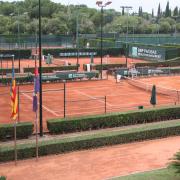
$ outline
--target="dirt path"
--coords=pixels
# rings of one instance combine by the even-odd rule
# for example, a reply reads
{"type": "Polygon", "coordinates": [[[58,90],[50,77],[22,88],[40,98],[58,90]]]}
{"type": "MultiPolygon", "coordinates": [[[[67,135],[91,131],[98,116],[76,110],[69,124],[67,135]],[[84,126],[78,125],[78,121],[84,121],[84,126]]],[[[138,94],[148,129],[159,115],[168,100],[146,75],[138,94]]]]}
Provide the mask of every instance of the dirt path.
{"type": "Polygon", "coordinates": [[[135,172],[141,171],[145,171],[153,169],[165,167],[174,154],[180,149],[180,137],[172,137],[164,139],[155,140],[116,146],[110,147],[101,148],[93,150],[82,151],[65,154],[63,155],[51,156],[40,158],[38,162],[35,161],[35,159],[17,162],[19,164],[15,167],[13,162],[4,164],[0,164],[0,175],[6,175],[8,180],[20,180],[18,179],[27,180],[31,179],[42,180],[59,180],[57,179],[66,180],[101,180],[108,179],[112,177],[124,175],[135,172]]]}

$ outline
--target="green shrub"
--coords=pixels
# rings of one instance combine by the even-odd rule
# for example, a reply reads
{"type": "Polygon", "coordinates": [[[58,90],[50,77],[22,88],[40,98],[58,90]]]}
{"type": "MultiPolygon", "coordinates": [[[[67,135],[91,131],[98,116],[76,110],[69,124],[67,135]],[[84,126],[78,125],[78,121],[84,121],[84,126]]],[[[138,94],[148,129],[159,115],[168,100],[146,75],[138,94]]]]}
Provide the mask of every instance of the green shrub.
{"type": "Polygon", "coordinates": [[[174,156],[173,160],[170,164],[170,165],[174,170],[175,168],[176,173],[180,174],[180,152],[177,152],[174,156]]]}
{"type": "MultiPolygon", "coordinates": [[[[33,79],[34,76],[33,75],[29,75],[29,76],[16,77],[16,82],[19,84],[30,82],[33,82],[34,77],[33,79]]],[[[12,82],[12,78],[11,77],[8,77],[0,79],[0,83],[5,84],[10,84],[12,82]]]]}
{"type": "MultiPolygon", "coordinates": [[[[39,156],[43,156],[52,154],[56,154],[69,152],[74,151],[86,149],[98,148],[99,147],[127,143],[138,141],[144,141],[142,140],[161,138],[180,134],[180,122],[167,122],[165,123],[160,123],[150,124],[143,127],[130,128],[127,130],[122,130],[111,132],[102,132],[94,134],[88,135],[83,135],[75,137],[70,137],[62,139],[46,140],[39,142],[39,156]]],[[[35,157],[35,151],[36,153],[35,143],[30,143],[28,144],[19,144],[17,147],[18,159],[25,159],[35,157]]],[[[14,160],[14,146],[5,146],[0,149],[0,162],[10,161],[14,160]]]]}
{"type": "MultiPolygon", "coordinates": [[[[1,69],[0,70],[0,74],[6,75],[8,73],[12,73],[12,68],[3,68],[1,69]]],[[[19,69],[18,68],[14,68],[14,72],[17,73],[19,72],[19,69]]]]}
{"type": "MultiPolygon", "coordinates": [[[[17,138],[19,139],[28,138],[31,134],[32,136],[33,130],[33,124],[30,122],[25,122],[21,123],[17,123],[17,138]]],[[[0,141],[4,141],[6,140],[13,139],[14,137],[14,124],[1,124],[0,127],[0,141]]]]}
{"type": "MultiPolygon", "coordinates": [[[[68,66],[63,66],[49,67],[42,67],[42,73],[52,73],[53,71],[57,71],[72,70],[77,70],[77,65],[70,65],[68,66]]],[[[34,68],[32,67],[27,67],[29,68],[24,68],[24,73],[25,73],[29,72],[34,73],[34,68]]]]}
{"type": "Polygon", "coordinates": [[[49,132],[55,134],[62,133],[66,133],[80,131],[85,131],[91,129],[98,129],[116,127],[131,125],[138,124],[155,122],[169,120],[176,119],[180,118],[180,107],[171,107],[173,108],[169,108],[155,109],[138,111],[123,113],[108,114],[104,115],[92,116],[84,117],[69,119],[59,119],[49,120],[47,121],[47,125],[49,132]]]}

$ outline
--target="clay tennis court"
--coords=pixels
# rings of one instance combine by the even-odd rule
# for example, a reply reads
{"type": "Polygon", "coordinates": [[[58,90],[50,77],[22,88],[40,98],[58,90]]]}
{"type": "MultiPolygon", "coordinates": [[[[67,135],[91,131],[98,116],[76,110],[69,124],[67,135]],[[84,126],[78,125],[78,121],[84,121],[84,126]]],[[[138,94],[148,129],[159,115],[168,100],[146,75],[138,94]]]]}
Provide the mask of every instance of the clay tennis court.
{"type": "MultiPolygon", "coordinates": [[[[61,66],[65,65],[69,63],[72,65],[78,64],[77,63],[77,58],[53,58],[52,64],[48,65],[45,61],[42,61],[42,66],[45,67],[50,67],[61,66]]],[[[124,57],[103,57],[103,64],[125,64],[126,62],[126,58],[124,57]]],[[[23,72],[23,68],[31,67],[35,67],[35,60],[31,59],[21,59],[21,72],[23,72]]],[[[80,66],[79,70],[83,71],[83,64],[88,64],[92,61],[91,60],[90,58],[79,58],[79,62],[80,66]]],[[[8,59],[9,60],[3,59],[2,64],[2,68],[11,68],[12,66],[12,60],[8,59]]],[[[135,63],[143,62],[147,62],[147,61],[129,58],[128,59],[128,64],[135,63]]],[[[99,58],[94,58],[94,64],[99,64],[101,63],[101,59],[99,58]]],[[[16,59],[14,64],[15,68],[18,68],[19,66],[19,61],[16,59]]],[[[36,64],[39,65],[39,63],[36,64]]]]}
{"type": "Polygon", "coordinates": [[[143,82],[155,84],[162,87],[173,89],[178,89],[176,90],[180,89],[180,76],[169,76],[161,77],[161,78],[157,76],[158,77],[154,77],[142,78],[141,79],[143,82]]]}
{"type": "Polygon", "coordinates": [[[106,147],[97,149],[74,152],[66,154],[56,155],[45,157],[40,157],[37,163],[35,159],[20,161],[18,163],[16,167],[13,162],[0,164],[0,174],[6,176],[8,180],[20,180],[18,179],[27,180],[31,179],[36,180],[56,180],[60,179],[67,180],[106,180],[125,175],[132,173],[154,170],[155,169],[168,167],[167,166],[173,156],[180,148],[180,137],[169,137],[169,138],[128,144],[122,145],[118,145],[110,147],[106,147]]]}
{"type": "MultiPolygon", "coordinates": [[[[152,108],[149,102],[150,100],[151,93],[147,91],[140,89],[129,84],[126,80],[122,80],[120,83],[116,83],[116,81],[111,75],[108,80],[104,80],[75,82],[67,82],[66,85],[65,111],[66,117],[73,117],[91,115],[108,113],[115,112],[119,112],[133,110],[138,110],[138,106],[144,106],[144,108],[152,108]]],[[[45,129],[46,127],[46,120],[54,118],[64,118],[64,83],[48,83],[43,85],[43,119],[45,129]]],[[[19,87],[20,91],[20,107],[19,120],[20,122],[29,121],[34,121],[35,115],[32,110],[33,85],[22,85],[19,87]]],[[[11,123],[10,116],[11,112],[10,99],[9,91],[10,93],[10,87],[1,87],[0,92],[0,108],[1,106],[0,113],[0,123],[11,123]]],[[[178,103],[176,98],[167,95],[157,94],[157,106],[171,106],[178,103]]],[[[157,82],[161,82],[162,83],[167,81],[167,87],[169,82],[173,84],[178,84],[179,76],[173,76],[169,78],[161,77],[155,78],[157,82]]]]}

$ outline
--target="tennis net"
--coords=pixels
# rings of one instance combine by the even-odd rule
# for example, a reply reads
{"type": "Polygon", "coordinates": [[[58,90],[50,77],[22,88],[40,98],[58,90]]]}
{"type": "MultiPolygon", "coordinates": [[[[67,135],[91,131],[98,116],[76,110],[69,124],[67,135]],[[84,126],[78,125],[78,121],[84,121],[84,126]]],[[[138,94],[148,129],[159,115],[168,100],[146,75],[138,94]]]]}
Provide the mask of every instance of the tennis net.
{"type": "MultiPolygon", "coordinates": [[[[156,86],[156,91],[159,95],[160,94],[168,96],[171,96],[169,97],[174,98],[175,101],[179,102],[179,99],[180,91],[176,89],[172,89],[159,86],[156,86]]],[[[149,92],[153,91],[152,90],[152,88],[153,84],[149,83],[146,83],[139,80],[126,77],[127,82],[131,85],[146,91],[149,92]]]]}

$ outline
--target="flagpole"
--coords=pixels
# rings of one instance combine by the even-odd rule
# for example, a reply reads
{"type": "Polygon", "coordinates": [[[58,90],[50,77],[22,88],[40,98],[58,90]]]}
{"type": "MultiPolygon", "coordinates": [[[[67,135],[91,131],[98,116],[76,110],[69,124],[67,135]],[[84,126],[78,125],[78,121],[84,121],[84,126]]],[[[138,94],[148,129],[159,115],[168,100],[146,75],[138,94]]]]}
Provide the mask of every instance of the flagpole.
{"type": "Polygon", "coordinates": [[[42,98],[43,100],[42,93],[42,53],[41,49],[42,51],[41,35],[41,0],[39,0],[39,79],[40,83],[39,98],[39,125],[40,135],[42,138],[43,134],[43,118],[42,103],[42,98]]]}
{"type": "MultiPolygon", "coordinates": [[[[15,165],[17,165],[17,141],[16,143],[17,140],[16,133],[17,135],[16,130],[17,132],[16,122],[16,118],[14,121],[14,151],[15,165]]],[[[12,78],[16,79],[15,78],[14,67],[14,55],[12,55],[12,69],[13,73],[12,78]]]]}
{"type": "Polygon", "coordinates": [[[36,126],[36,161],[38,161],[38,114],[36,110],[36,118],[35,122],[36,126]]]}
{"type": "Polygon", "coordinates": [[[33,102],[33,110],[35,113],[35,123],[36,139],[36,161],[38,161],[38,99],[37,94],[39,91],[39,84],[38,86],[39,82],[38,83],[39,79],[37,79],[38,73],[38,71],[36,61],[36,55],[35,57],[35,68],[34,77],[35,75],[34,80],[34,87],[33,102]]]}
{"type": "Polygon", "coordinates": [[[18,86],[18,124],[20,121],[20,92],[19,83],[18,86]]]}
{"type": "Polygon", "coordinates": [[[15,152],[14,150],[15,160],[15,165],[17,165],[17,147],[16,138],[17,140],[16,135],[16,121],[15,119],[14,128],[14,148],[15,152]]]}

